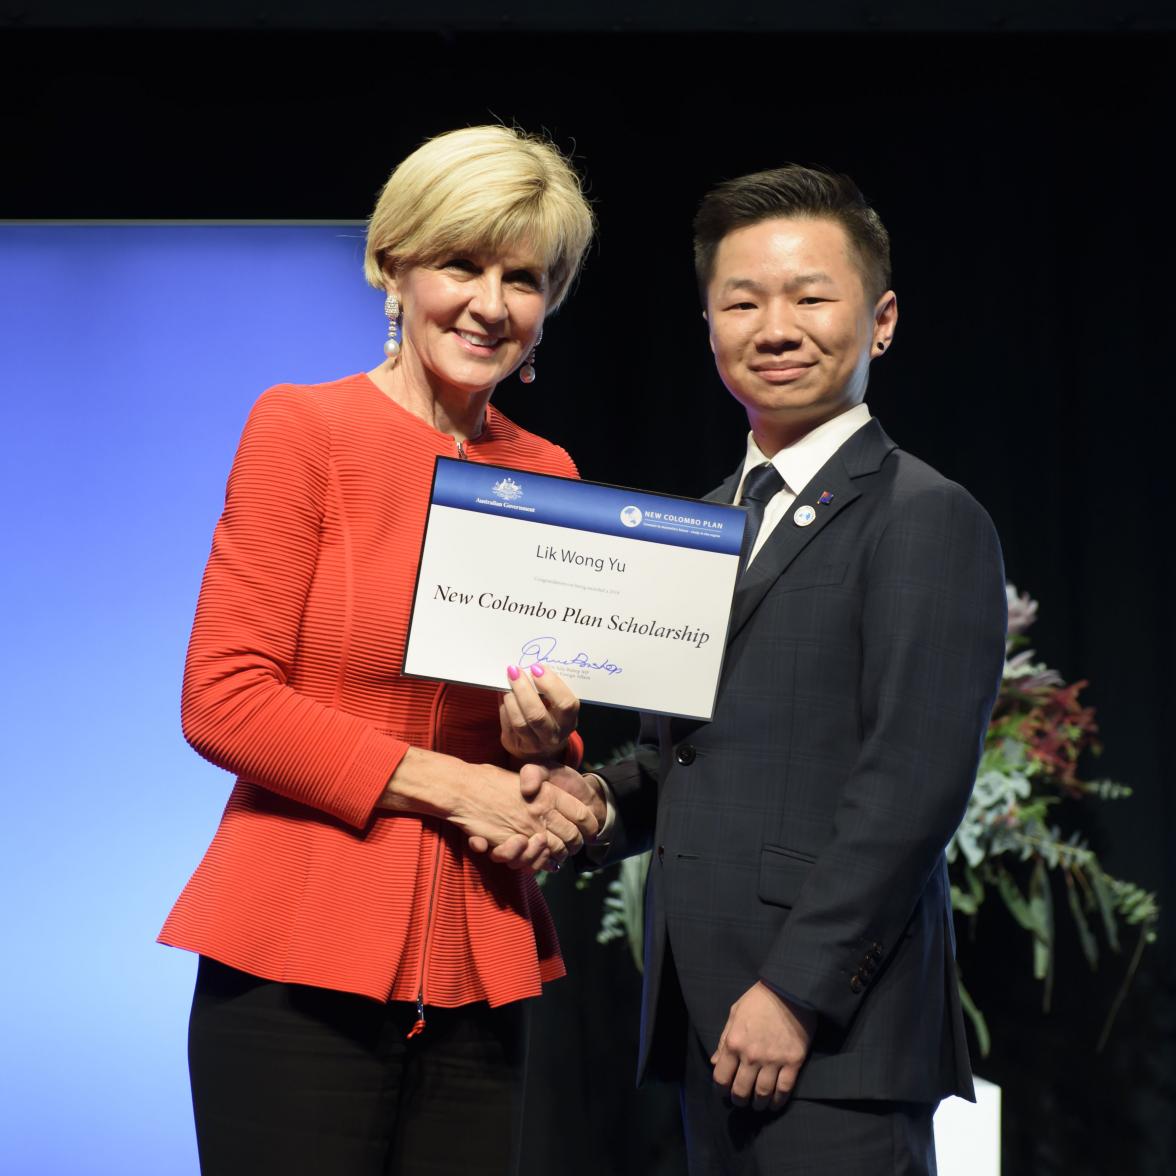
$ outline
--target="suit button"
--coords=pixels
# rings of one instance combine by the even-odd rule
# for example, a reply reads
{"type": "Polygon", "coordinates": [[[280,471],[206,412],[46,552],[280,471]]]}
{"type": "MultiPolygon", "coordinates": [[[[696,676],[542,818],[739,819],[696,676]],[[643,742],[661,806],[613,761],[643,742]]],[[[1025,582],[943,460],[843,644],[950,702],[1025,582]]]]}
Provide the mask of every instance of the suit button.
{"type": "Polygon", "coordinates": [[[694,762],[696,755],[696,750],[691,744],[681,744],[676,751],[676,759],[679,765],[687,766],[694,762]]]}
{"type": "Polygon", "coordinates": [[[851,978],[849,984],[852,991],[856,994],[860,994],[863,990],[865,986],[862,976],[856,972],[851,978]]]}

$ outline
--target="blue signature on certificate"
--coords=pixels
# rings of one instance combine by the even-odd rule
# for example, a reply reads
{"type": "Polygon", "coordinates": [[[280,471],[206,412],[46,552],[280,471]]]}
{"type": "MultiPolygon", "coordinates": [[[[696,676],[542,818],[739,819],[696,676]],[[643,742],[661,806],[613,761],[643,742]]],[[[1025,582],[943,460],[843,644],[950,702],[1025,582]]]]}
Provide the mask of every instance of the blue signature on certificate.
{"type": "Polygon", "coordinates": [[[623,672],[621,667],[606,660],[600,661],[592,661],[587,653],[581,651],[571,658],[554,657],[557,643],[554,637],[538,637],[529,640],[523,644],[519,661],[519,667],[524,668],[537,663],[570,666],[592,670],[600,670],[610,675],[614,675],[623,672]]]}

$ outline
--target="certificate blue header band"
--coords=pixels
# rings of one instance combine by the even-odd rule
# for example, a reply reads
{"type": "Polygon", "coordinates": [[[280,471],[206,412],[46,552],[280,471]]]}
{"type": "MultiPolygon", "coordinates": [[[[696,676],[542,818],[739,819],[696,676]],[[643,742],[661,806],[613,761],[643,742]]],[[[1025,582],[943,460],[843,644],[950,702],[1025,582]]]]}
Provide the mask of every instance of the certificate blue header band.
{"type": "Polygon", "coordinates": [[[746,513],[741,508],[632,490],[619,487],[440,457],[437,461],[432,496],[432,504],[644,541],[738,556],[741,549],[746,513]]]}

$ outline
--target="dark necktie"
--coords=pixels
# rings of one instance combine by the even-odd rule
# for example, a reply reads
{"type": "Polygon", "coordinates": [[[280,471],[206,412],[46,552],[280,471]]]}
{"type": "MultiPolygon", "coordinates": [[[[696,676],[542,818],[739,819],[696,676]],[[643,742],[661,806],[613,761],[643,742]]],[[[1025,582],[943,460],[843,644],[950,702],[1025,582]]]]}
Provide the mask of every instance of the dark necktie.
{"type": "Polygon", "coordinates": [[[777,493],[785,488],[785,481],[774,465],[768,462],[753,469],[745,479],[740,504],[746,507],[748,517],[745,539],[745,565],[750,562],[755,542],[762,524],[766,505],[777,493]]]}

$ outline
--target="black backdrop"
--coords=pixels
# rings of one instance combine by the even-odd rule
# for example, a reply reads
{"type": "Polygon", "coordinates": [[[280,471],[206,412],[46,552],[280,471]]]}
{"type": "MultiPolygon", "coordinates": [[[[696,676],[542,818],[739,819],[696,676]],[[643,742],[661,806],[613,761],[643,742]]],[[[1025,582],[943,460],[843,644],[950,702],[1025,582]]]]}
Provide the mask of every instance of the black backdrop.
{"type": "MultiPolygon", "coordinates": [[[[1080,817],[1109,869],[1159,891],[1166,917],[1106,1052],[1096,1057],[1093,1042],[1125,961],[1112,959],[1091,977],[1063,923],[1054,1012],[1042,1018],[1025,939],[990,902],[975,941],[960,944],[970,988],[989,1016],[997,1047],[976,1069],[1004,1086],[1006,1176],[1176,1171],[1176,970],[1173,955],[1173,641],[1172,466],[1167,419],[1171,389],[1173,40],[1167,35],[994,35],[809,33],[166,31],[128,29],[0,33],[0,122],[7,176],[0,188],[0,216],[19,218],[363,218],[390,166],[430,133],[497,118],[548,131],[586,170],[601,230],[577,293],[547,330],[535,386],[504,385],[495,402],[527,426],[567,445],[588,477],[691,495],[710,489],[740,458],[745,426],[714,375],[693,289],[688,223],[701,192],[718,179],[791,159],[847,169],[875,202],[891,231],[902,319],[894,348],[875,369],[869,403],[897,441],[969,487],[990,510],[1003,537],[1009,576],[1043,602],[1034,644],[1069,677],[1089,677],[1107,748],[1097,771],[1135,785],[1135,798],[1080,817]]],[[[562,875],[549,889],[573,977],[554,987],[535,1018],[526,1173],[678,1173],[681,1157],[672,1099],[665,1089],[632,1090],[638,980],[622,944],[593,944],[604,883],[579,896],[562,875]]],[[[592,751],[601,756],[632,733],[628,715],[595,710],[584,719],[592,751]]],[[[61,293],[63,330],[84,292],[85,274],[61,293]]],[[[161,294],[175,300],[182,334],[182,275],[161,275],[161,294]]],[[[356,369],[379,359],[379,332],[356,369]]]]}

